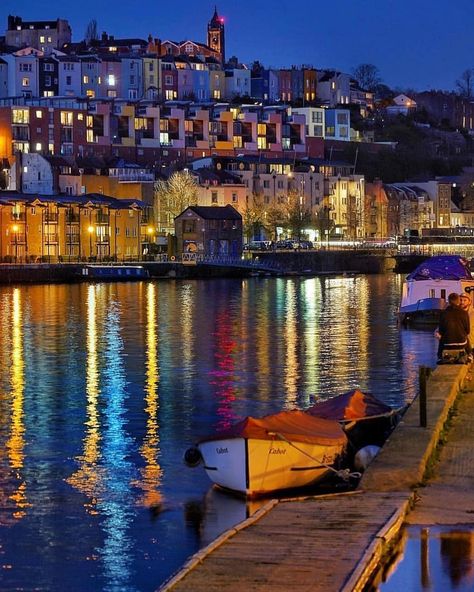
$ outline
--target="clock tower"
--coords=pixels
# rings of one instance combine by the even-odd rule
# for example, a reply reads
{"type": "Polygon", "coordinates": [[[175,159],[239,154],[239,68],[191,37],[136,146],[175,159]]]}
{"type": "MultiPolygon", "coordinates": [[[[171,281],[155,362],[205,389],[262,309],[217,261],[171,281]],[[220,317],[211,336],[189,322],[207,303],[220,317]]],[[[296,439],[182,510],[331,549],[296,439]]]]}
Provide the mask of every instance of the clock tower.
{"type": "Polygon", "coordinates": [[[215,7],[215,11],[213,16],[207,27],[207,43],[209,47],[220,54],[220,61],[224,66],[225,60],[225,36],[224,19],[217,14],[217,7],[215,7]]]}

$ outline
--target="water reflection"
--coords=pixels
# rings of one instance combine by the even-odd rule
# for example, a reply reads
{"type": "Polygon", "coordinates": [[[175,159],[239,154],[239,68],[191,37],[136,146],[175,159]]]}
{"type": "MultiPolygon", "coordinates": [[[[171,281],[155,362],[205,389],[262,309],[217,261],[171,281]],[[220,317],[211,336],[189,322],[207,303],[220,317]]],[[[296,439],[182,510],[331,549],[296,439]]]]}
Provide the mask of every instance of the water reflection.
{"type": "Polygon", "coordinates": [[[160,443],[158,417],[159,402],[158,398],[159,374],[157,325],[158,306],[156,285],[149,283],[146,292],[146,371],[145,394],[146,431],[140,451],[145,464],[140,470],[140,478],[132,483],[143,491],[143,495],[139,498],[138,503],[148,508],[159,510],[162,500],[162,495],[159,489],[162,477],[162,469],[159,462],[160,456],[160,443]]]}
{"type": "Polygon", "coordinates": [[[392,561],[371,588],[372,592],[395,592],[404,589],[413,592],[471,592],[474,588],[474,532],[468,527],[437,527],[423,528],[412,526],[404,531],[402,539],[392,561]]]}
{"type": "Polygon", "coordinates": [[[2,468],[2,486],[0,492],[1,510],[0,517],[0,524],[8,524],[13,519],[20,519],[24,517],[27,509],[30,505],[27,494],[27,483],[24,476],[25,450],[25,432],[24,397],[25,383],[24,370],[23,321],[23,310],[20,289],[14,289],[9,300],[2,303],[6,318],[11,318],[10,332],[8,327],[3,324],[2,330],[11,350],[9,374],[10,380],[10,397],[1,396],[2,419],[9,428],[9,434],[0,449],[5,452],[5,456],[0,452],[0,460],[2,468]]]}
{"type": "Polygon", "coordinates": [[[84,494],[87,498],[84,505],[87,511],[92,514],[96,514],[96,505],[104,490],[104,469],[98,464],[101,457],[100,443],[101,439],[101,430],[99,410],[99,379],[98,356],[97,309],[97,298],[96,294],[98,287],[90,284],[87,289],[87,306],[86,315],[87,321],[86,356],[86,415],[83,454],[77,457],[78,470],[67,479],[68,483],[84,494]]]}
{"type": "Polygon", "coordinates": [[[373,392],[397,408],[415,394],[418,377],[418,365],[436,357],[433,337],[423,332],[399,332],[393,312],[398,302],[398,281],[390,276],[346,278],[281,278],[61,286],[0,287],[0,541],[3,564],[12,566],[1,585],[6,589],[27,588],[33,581],[52,592],[68,589],[154,590],[196,550],[251,513],[249,505],[214,491],[203,469],[189,470],[182,465],[183,452],[197,437],[248,415],[264,415],[285,408],[306,407],[314,397],[329,397],[354,387],[373,392]]]}

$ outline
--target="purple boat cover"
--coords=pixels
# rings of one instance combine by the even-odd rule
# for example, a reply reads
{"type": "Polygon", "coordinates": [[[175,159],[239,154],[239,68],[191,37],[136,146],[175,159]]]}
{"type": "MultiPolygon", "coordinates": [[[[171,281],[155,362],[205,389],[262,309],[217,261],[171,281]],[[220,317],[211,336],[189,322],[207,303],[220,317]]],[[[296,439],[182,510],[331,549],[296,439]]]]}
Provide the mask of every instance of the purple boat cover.
{"type": "Polygon", "coordinates": [[[434,256],[421,263],[412,273],[407,276],[406,280],[417,280],[440,279],[451,280],[472,279],[468,260],[462,257],[454,255],[443,255],[441,256],[434,256]]]}

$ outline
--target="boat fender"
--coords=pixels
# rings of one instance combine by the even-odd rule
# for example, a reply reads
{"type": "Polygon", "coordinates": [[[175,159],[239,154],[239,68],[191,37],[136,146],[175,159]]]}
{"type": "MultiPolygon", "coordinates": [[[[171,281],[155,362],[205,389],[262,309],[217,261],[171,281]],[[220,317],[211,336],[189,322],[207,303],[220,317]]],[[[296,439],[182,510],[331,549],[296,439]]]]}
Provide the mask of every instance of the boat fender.
{"type": "Polygon", "coordinates": [[[195,447],[191,447],[185,451],[184,456],[184,462],[190,467],[195,467],[199,465],[202,461],[202,457],[200,451],[195,447]]]}
{"type": "Polygon", "coordinates": [[[171,256],[170,259],[170,261],[174,262],[176,259],[176,257],[175,256],[171,256]]]}
{"type": "Polygon", "coordinates": [[[381,448],[375,445],[367,445],[356,452],[354,459],[354,468],[359,471],[364,471],[372,461],[377,455],[381,448]]]}

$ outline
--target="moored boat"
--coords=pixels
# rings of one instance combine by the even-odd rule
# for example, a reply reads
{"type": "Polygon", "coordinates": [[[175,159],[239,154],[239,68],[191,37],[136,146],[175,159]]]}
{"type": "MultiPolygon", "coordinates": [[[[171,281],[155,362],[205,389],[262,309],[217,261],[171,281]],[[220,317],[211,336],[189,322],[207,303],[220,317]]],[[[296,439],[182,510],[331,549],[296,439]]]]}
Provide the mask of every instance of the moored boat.
{"type": "MultiPolygon", "coordinates": [[[[306,486],[321,480],[336,470],[345,453],[348,441],[346,435],[338,422],[315,417],[297,409],[278,413],[261,418],[248,417],[228,429],[199,440],[196,446],[202,458],[206,472],[212,481],[219,486],[250,497],[264,496],[274,492],[306,486]]],[[[192,457],[191,450],[186,452],[192,457]]]]}
{"type": "Polygon", "coordinates": [[[382,446],[388,436],[398,422],[404,409],[395,409],[387,405],[369,393],[365,393],[356,388],[347,392],[323,401],[319,401],[305,410],[309,414],[324,419],[338,421],[344,428],[354,451],[368,445],[382,446]]]}
{"type": "Polygon", "coordinates": [[[404,281],[399,312],[399,319],[404,325],[425,324],[434,325],[438,323],[440,313],[446,306],[448,295],[453,292],[461,293],[474,291],[474,280],[472,276],[468,261],[462,257],[454,255],[443,255],[431,257],[418,266],[404,281]]]}
{"type": "Polygon", "coordinates": [[[84,279],[99,280],[120,281],[118,280],[126,281],[146,279],[149,277],[149,273],[147,269],[140,265],[113,265],[90,264],[82,266],[81,270],[81,275],[84,279]]]}

